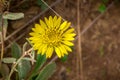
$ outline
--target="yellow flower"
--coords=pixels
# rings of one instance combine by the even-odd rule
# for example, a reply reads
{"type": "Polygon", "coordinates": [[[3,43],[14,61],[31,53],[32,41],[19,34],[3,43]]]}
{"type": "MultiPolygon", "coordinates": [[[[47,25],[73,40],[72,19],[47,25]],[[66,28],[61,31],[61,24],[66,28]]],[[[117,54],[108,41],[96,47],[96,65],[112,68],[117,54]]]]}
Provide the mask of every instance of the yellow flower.
{"type": "Polygon", "coordinates": [[[54,16],[53,19],[50,15],[49,19],[45,18],[45,22],[41,20],[40,19],[40,24],[35,24],[35,28],[32,28],[33,33],[32,31],[30,34],[31,37],[29,38],[31,42],[33,45],[34,50],[37,50],[38,55],[39,54],[43,54],[42,55],[46,54],[46,58],[50,58],[52,56],[53,52],[56,52],[57,56],[60,58],[64,56],[64,55],[68,55],[68,52],[70,52],[73,50],[69,47],[71,46],[75,46],[74,45],[72,41],[76,38],[73,37],[77,34],[74,33],[74,28],[70,28],[71,23],[66,21],[62,22],[60,21],[62,20],[61,17],[54,16]]]}

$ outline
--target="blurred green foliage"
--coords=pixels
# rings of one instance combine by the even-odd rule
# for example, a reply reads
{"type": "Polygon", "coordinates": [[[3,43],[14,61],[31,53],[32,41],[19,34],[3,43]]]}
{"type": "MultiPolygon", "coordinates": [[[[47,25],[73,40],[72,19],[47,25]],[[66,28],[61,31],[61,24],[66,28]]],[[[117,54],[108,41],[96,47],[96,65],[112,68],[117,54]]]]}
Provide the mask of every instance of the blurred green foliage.
{"type": "Polygon", "coordinates": [[[38,7],[39,5],[43,11],[44,10],[47,8],[47,7],[42,0],[37,0],[38,7]]]}

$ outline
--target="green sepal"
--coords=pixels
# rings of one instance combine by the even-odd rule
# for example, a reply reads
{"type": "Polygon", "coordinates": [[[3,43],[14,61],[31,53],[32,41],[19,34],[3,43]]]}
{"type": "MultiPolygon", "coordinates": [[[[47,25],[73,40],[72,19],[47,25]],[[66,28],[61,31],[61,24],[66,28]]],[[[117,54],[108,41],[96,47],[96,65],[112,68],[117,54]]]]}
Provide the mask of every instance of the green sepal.
{"type": "Polygon", "coordinates": [[[64,62],[68,59],[68,55],[63,55],[65,56],[61,57],[61,61],[64,62]]]}

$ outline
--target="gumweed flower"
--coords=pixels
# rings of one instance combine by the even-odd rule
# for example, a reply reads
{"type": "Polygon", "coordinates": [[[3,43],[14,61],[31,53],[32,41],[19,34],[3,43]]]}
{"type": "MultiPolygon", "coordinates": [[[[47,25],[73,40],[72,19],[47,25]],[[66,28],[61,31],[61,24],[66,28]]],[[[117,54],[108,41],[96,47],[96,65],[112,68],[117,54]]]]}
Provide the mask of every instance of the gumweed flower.
{"type": "Polygon", "coordinates": [[[41,19],[39,24],[35,24],[35,26],[36,27],[32,28],[32,32],[30,32],[30,36],[32,37],[29,37],[30,42],[33,44],[33,49],[38,51],[37,52],[37,53],[43,55],[45,54],[46,56],[46,58],[50,58],[54,52],[56,53],[59,58],[64,57],[66,55],[68,55],[68,52],[72,52],[71,46],[74,46],[74,43],[72,41],[76,38],[74,38],[76,34],[74,32],[74,28],[72,28],[70,27],[71,23],[66,21],[62,21],[62,18],[61,17],[53,16],[55,17],[49,16],[48,20],[45,16],[44,21],[42,20],[41,19]]]}

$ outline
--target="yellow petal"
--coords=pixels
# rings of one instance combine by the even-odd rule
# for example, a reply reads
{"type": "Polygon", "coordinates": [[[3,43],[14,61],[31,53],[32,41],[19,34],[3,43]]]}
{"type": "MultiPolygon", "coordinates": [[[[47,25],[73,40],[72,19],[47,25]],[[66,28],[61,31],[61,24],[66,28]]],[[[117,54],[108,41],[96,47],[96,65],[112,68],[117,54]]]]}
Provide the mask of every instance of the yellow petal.
{"type": "Polygon", "coordinates": [[[58,47],[61,53],[62,58],[63,57],[65,52],[64,51],[60,45],[59,47],[58,47]]]}
{"type": "Polygon", "coordinates": [[[63,39],[63,40],[68,41],[72,41],[76,38],[70,37],[66,37],[64,38],[63,39]]]}
{"type": "Polygon", "coordinates": [[[40,21],[41,27],[45,29],[47,28],[46,24],[41,20],[40,21]]]}
{"type": "Polygon", "coordinates": [[[53,27],[53,20],[51,15],[49,18],[49,26],[53,27]]]}
{"type": "Polygon", "coordinates": [[[70,27],[71,23],[69,23],[71,22],[67,23],[63,30],[64,32],[66,30],[70,27]]]}
{"type": "Polygon", "coordinates": [[[47,49],[47,44],[43,44],[42,49],[42,55],[45,54],[45,53],[47,49]]]}
{"type": "Polygon", "coordinates": [[[35,24],[35,28],[39,28],[41,26],[39,24],[35,24]]]}
{"type": "Polygon", "coordinates": [[[64,53],[64,54],[68,54],[68,53],[64,46],[61,44],[60,46],[64,53]]]}
{"type": "Polygon", "coordinates": [[[57,16],[54,16],[53,21],[54,24],[57,20],[57,16]]]}
{"type": "Polygon", "coordinates": [[[74,45],[72,42],[68,41],[61,41],[66,45],[71,46],[75,46],[74,45]]]}
{"type": "Polygon", "coordinates": [[[58,47],[55,47],[55,51],[58,57],[61,58],[61,53],[58,47]]]}
{"type": "Polygon", "coordinates": [[[35,28],[31,28],[33,29],[31,30],[35,32],[36,29],[35,28]]]}
{"type": "Polygon", "coordinates": [[[35,28],[32,28],[32,29],[35,33],[39,33],[40,31],[39,32],[40,25],[39,24],[35,24],[35,28]]]}
{"type": "Polygon", "coordinates": [[[33,47],[35,50],[40,49],[40,46],[43,44],[34,44],[33,47]]]}
{"type": "Polygon", "coordinates": [[[68,30],[63,34],[68,34],[74,32],[74,28],[72,28],[68,30]]]}
{"type": "Polygon", "coordinates": [[[61,18],[60,16],[57,20],[57,21],[54,22],[54,26],[58,29],[61,23],[61,18]]]}
{"type": "Polygon", "coordinates": [[[38,49],[37,54],[42,54],[42,52],[43,44],[41,44],[38,49]]]}
{"type": "Polygon", "coordinates": [[[48,28],[50,28],[50,24],[48,19],[46,17],[44,18],[48,28]]]}
{"type": "Polygon", "coordinates": [[[30,37],[29,40],[37,40],[39,38],[34,37],[30,37]]]}
{"type": "Polygon", "coordinates": [[[71,34],[63,34],[64,37],[73,37],[77,34],[73,33],[69,33],[71,34]]]}
{"type": "Polygon", "coordinates": [[[49,47],[46,52],[46,57],[49,58],[52,56],[53,52],[53,47],[49,47]]]}
{"type": "Polygon", "coordinates": [[[35,28],[31,29],[36,33],[43,33],[44,32],[44,28],[39,25],[40,24],[35,24],[35,28]]]}
{"type": "Polygon", "coordinates": [[[28,34],[31,36],[34,36],[37,37],[42,35],[34,32],[32,32],[28,34]]]}
{"type": "Polygon", "coordinates": [[[38,48],[37,54],[41,54],[41,51],[43,50],[39,49],[38,48]]]}
{"type": "Polygon", "coordinates": [[[67,21],[66,21],[62,23],[60,27],[60,31],[61,30],[66,27],[67,23],[67,21]]]}
{"type": "Polygon", "coordinates": [[[38,49],[37,44],[34,44],[33,46],[34,50],[37,50],[38,49]]]}
{"type": "Polygon", "coordinates": [[[69,47],[65,45],[63,45],[67,51],[72,52],[72,49],[69,47]]]}

